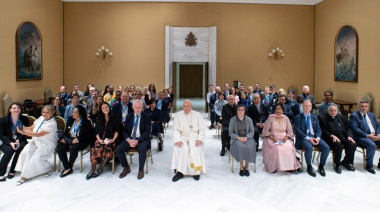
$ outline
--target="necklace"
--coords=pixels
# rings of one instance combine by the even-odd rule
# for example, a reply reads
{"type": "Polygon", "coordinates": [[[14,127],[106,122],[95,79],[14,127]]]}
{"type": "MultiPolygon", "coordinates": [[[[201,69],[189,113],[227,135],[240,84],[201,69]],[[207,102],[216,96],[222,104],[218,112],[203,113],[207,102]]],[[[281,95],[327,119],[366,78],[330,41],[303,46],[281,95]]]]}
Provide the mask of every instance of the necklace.
{"type": "Polygon", "coordinates": [[[191,129],[193,128],[192,123],[192,112],[190,112],[191,116],[191,120],[188,119],[187,114],[185,114],[186,119],[188,120],[190,129],[191,129]]]}

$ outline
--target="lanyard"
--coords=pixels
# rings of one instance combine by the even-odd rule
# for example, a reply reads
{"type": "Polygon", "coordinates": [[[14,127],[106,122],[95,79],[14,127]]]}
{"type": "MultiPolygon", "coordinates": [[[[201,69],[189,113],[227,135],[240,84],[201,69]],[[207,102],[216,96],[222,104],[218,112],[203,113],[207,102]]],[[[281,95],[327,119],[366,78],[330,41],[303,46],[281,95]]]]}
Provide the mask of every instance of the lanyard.
{"type": "Polygon", "coordinates": [[[77,126],[75,119],[74,122],[74,126],[73,129],[74,127],[73,131],[74,129],[74,134],[76,134],[79,129],[80,124],[81,126],[82,118],[77,126]]]}
{"type": "Polygon", "coordinates": [[[122,104],[122,112],[123,114],[128,107],[128,104],[124,107],[122,104]]]}
{"type": "Polygon", "coordinates": [[[36,132],[36,134],[41,127],[45,120],[44,119],[37,129],[36,132]]]}

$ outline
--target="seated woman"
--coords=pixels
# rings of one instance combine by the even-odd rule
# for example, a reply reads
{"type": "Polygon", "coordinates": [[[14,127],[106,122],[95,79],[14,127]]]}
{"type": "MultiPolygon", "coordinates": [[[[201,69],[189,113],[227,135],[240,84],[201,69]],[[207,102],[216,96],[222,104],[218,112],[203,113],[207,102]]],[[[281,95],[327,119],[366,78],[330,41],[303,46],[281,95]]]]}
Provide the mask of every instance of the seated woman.
{"type": "Polygon", "coordinates": [[[65,106],[63,104],[62,98],[60,96],[56,96],[53,101],[52,104],[55,106],[59,116],[64,117],[65,113],[65,106]]]}
{"type": "Polygon", "coordinates": [[[246,110],[247,110],[250,103],[250,102],[245,93],[243,93],[245,92],[241,93],[241,100],[240,98],[239,104],[241,104],[245,106],[246,110]]]}
{"type": "Polygon", "coordinates": [[[95,131],[96,138],[95,145],[91,150],[91,171],[87,174],[86,178],[87,180],[98,177],[103,171],[104,167],[109,161],[113,159],[115,149],[120,125],[117,117],[112,114],[111,109],[108,103],[105,102],[101,104],[101,109],[98,116],[96,124],[95,131]],[[98,170],[96,172],[96,166],[99,161],[101,164],[98,170]]]}
{"type": "Polygon", "coordinates": [[[17,132],[24,135],[32,137],[31,141],[25,147],[19,156],[17,164],[15,170],[21,172],[21,178],[18,182],[19,185],[23,184],[26,180],[36,176],[44,174],[50,176],[51,172],[51,166],[48,160],[54,153],[57,143],[56,135],[57,127],[57,123],[54,117],[55,112],[55,107],[52,105],[45,105],[42,111],[42,114],[34,123],[31,127],[24,127],[23,130],[17,127],[17,132]]]}
{"type": "Polygon", "coordinates": [[[237,105],[237,115],[231,118],[229,125],[229,134],[231,138],[230,150],[233,157],[238,161],[240,161],[240,169],[239,176],[250,176],[249,169],[249,162],[256,163],[256,143],[253,138],[254,134],[254,129],[252,119],[245,115],[247,109],[242,105],[237,105]]]}
{"type": "Polygon", "coordinates": [[[103,98],[102,96],[98,96],[95,101],[93,105],[93,107],[91,111],[89,111],[89,117],[93,123],[96,123],[97,117],[99,113],[99,112],[101,109],[101,107],[100,107],[103,102],[103,98]]]}
{"type": "Polygon", "coordinates": [[[87,119],[86,109],[81,105],[77,105],[74,109],[71,116],[69,117],[67,122],[66,127],[63,138],[59,142],[57,148],[58,155],[63,165],[64,169],[61,173],[60,177],[64,177],[72,173],[73,173],[73,165],[78,155],[78,151],[85,149],[93,140],[95,136],[94,137],[94,132],[91,121],[87,119]],[[70,151],[70,158],[69,161],[66,152],[70,151]]]}
{"type": "Polygon", "coordinates": [[[295,156],[296,152],[292,139],[294,139],[294,136],[292,126],[288,117],[283,114],[283,104],[276,104],[275,109],[275,114],[271,114],[266,121],[262,132],[263,140],[262,148],[263,152],[263,158],[266,172],[273,173],[279,170],[284,171],[295,170],[299,169],[301,165],[295,156]]]}
{"type": "Polygon", "coordinates": [[[8,108],[8,112],[6,116],[0,119],[0,140],[4,143],[0,145],[0,149],[4,154],[1,159],[0,164],[0,181],[6,181],[5,174],[7,170],[8,165],[12,158],[13,157],[12,163],[7,177],[8,179],[12,179],[15,174],[15,167],[19,156],[21,152],[27,143],[25,136],[18,133],[16,127],[23,129],[23,126],[29,126],[29,122],[28,118],[22,115],[21,105],[17,102],[13,102],[8,108]]]}
{"type": "Polygon", "coordinates": [[[159,151],[162,151],[163,145],[163,129],[161,117],[161,112],[160,110],[156,108],[156,100],[152,99],[148,101],[149,108],[145,109],[144,111],[145,113],[150,115],[152,129],[151,131],[151,135],[158,137],[159,143],[158,142],[158,147],[159,151]]]}

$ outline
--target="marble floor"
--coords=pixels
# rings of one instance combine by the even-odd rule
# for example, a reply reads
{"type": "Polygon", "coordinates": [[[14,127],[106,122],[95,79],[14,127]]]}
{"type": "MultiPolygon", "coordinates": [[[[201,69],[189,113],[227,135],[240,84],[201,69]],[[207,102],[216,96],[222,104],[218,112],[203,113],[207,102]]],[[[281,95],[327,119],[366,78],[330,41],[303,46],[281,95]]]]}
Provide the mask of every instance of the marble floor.
{"type": "MultiPolygon", "coordinates": [[[[355,172],[344,171],[341,175],[336,174],[332,168],[330,155],[326,167],[327,177],[318,176],[314,178],[304,172],[297,175],[282,172],[271,174],[264,172],[261,151],[257,158],[257,173],[253,173],[253,166],[251,166],[251,177],[239,177],[237,167],[235,173],[231,173],[231,166],[228,162],[228,156],[220,157],[220,139],[217,135],[215,129],[206,131],[205,152],[207,167],[207,173],[201,175],[200,181],[196,181],[191,177],[186,177],[175,183],[171,181],[174,174],[170,168],[172,155],[172,121],[165,135],[165,146],[163,152],[157,152],[157,143],[155,138],[152,142],[154,164],[149,164],[149,173],[141,180],[137,180],[138,163],[138,156],[134,156],[131,166],[132,172],[123,179],[119,179],[118,175],[122,170],[118,164],[115,174],[112,174],[110,168],[98,177],[87,181],[85,177],[90,168],[89,155],[85,156],[83,174],[79,170],[79,158],[74,167],[74,173],[64,178],[60,178],[58,171],[46,178],[42,176],[26,181],[22,186],[16,186],[16,181],[20,177],[18,173],[15,178],[0,183],[0,211],[40,211],[163,211],[307,211],[378,211],[377,206],[379,200],[380,182],[380,171],[376,167],[377,174],[373,175],[363,170],[361,154],[357,153],[355,157],[355,172]]],[[[207,114],[203,114],[208,127],[207,114]]],[[[379,159],[379,153],[376,153],[375,160],[379,159]]],[[[53,156],[49,162],[53,163],[53,156]]],[[[313,167],[317,167],[316,161],[313,167]]]]}

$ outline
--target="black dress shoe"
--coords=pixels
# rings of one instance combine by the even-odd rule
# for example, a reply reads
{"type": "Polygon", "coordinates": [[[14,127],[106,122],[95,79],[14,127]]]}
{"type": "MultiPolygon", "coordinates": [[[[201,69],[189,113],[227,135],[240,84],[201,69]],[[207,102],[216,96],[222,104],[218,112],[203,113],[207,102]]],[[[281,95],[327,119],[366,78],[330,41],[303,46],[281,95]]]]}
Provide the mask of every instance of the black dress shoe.
{"type": "Polygon", "coordinates": [[[374,169],[373,170],[373,166],[367,166],[366,170],[371,173],[374,174],[376,173],[374,169]]]}
{"type": "Polygon", "coordinates": [[[224,156],[225,154],[225,149],[223,148],[220,153],[220,156],[224,156]]]}
{"type": "Polygon", "coordinates": [[[247,177],[251,176],[250,175],[250,174],[249,170],[245,170],[244,176],[245,175],[247,177]]]}
{"type": "Polygon", "coordinates": [[[61,172],[60,178],[61,177],[62,178],[67,176],[68,175],[72,174],[73,173],[73,169],[70,169],[70,171],[64,174],[64,172],[65,170],[61,172]]]}
{"type": "Polygon", "coordinates": [[[200,177],[200,175],[197,175],[193,176],[194,180],[199,181],[200,177]]]}
{"type": "Polygon", "coordinates": [[[319,172],[321,176],[325,177],[326,175],[324,168],[321,164],[318,168],[318,172],[319,172]]]}
{"type": "Polygon", "coordinates": [[[175,182],[181,179],[182,177],[183,179],[183,174],[181,172],[177,172],[177,173],[172,179],[173,182],[175,182]]]}
{"type": "Polygon", "coordinates": [[[303,172],[302,171],[301,168],[299,168],[295,170],[294,173],[294,174],[298,174],[303,172]]]}
{"type": "Polygon", "coordinates": [[[93,177],[93,173],[91,172],[89,172],[86,176],[86,180],[88,180],[92,178],[93,177]]]}
{"type": "Polygon", "coordinates": [[[355,169],[352,164],[344,163],[340,164],[348,170],[351,171],[355,171],[355,169]]]}
{"type": "Polygon", "coordinates": [[[11,173],[13,174],[12,176],[10,172],[9,174],[8,172],[7,178],[10,179],[14,178],[15,174],[16,173],[11,173]]]}
{"type": "Polygon", "coordinates": [[[128,164],[123,170],[121,174],[120,172],[119,178],[124,178],[127,174],[131,172],[130,166],[128,164]]]}
{"type": "Polygon", "coordinates": [[[240,170],[239,174],[241,177],[245,176],[245,170],[240,170]]]}
{"type": "Polygon", "coordinates": [[[341,174],[342,173],[341,166],[342,165],[336,165],[335,167],[335,171],[337,174],[341,174]]]}
{"type": "Polygon", "coordinates": [[[0,177],[0,182],[2,182],[6,181],[6,177],[4,175],[1,179],[0,177]]]}
{"type": "Polygon", "coordinates": [[[315,177],[316,177],[316,174],[313,168],[311,167],[313,166],[308,166],[307,168],[307,172],[310,176],[315,177]]]}
{"type": "Polygon", "coordinates": [[[139,180],[143,178],[144,176],[144,171],[143,170],[139,170],[137,177],[138,180],[139,178],[139,180]]]}

